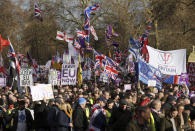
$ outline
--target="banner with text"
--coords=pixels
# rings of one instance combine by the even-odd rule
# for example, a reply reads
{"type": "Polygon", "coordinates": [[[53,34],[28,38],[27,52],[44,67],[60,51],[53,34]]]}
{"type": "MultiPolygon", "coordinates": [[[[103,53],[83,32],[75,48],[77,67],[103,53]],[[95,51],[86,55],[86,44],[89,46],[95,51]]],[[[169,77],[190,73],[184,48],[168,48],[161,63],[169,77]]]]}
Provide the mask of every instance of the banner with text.
{"type": "Polygon", "coordinates": [[[75,85],[76,83],[77,69],[75,64],[64,64],[62,65],[61,78],[61,85],[75,85]]]}
{"type": "Polygon", "coordinates": [[[31,91],[31,93],[33,101],[37,101],[42,100],[45,98],[46,99],[53,99],[54,97],[53,93],[52,86],[51,84],[39,84],[35,86],[32,86],[30,87],[31,91]]]}
{"type": "Polygon", "coordinates": [[[20,86],[33,86],[33,78],[32,73],[33,75],[33,70],[29,68],[21,68],[20,71],[19,75],[20,73],[20,86]]]}
{"type": "Polygon", "coordinates": [[[163,51],[155,49],[149,46],[147,46],[147,47],[149,54],[149,64],[154,67],[160,70],[161,72],[162,73],[168,75],[181,75],[182,73],[186,73],[186,49],[175,50],[169,51],[163,51]]]}

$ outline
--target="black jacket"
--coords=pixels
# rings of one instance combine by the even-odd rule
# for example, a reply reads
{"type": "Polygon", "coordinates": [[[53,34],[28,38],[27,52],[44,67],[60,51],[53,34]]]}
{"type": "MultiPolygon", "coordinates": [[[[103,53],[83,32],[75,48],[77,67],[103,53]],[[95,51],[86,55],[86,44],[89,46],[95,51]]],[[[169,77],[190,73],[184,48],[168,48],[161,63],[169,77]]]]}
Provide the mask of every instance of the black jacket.
{"type": "Polygon", "coordinates": [[[39,129],[42,128],[47,129],[48,127],[48,123],[47,119],[48,113],[48,109],[45,103],[43,102],[40,104],[35,104],[34,111],[34,121],[33,126],[35,129],[39,129]]]}
{"type": "Polygon", "coordinates": [[[60,110],[57,115],[57,119],[59,127],[58,125],[58,131],[69,131],[69,127],[70,119],[64,111],[60,110]]]}
{"type": "Polygon", "coordinates": [[[50,130],[51,131],[57,131],[58,126],[57,115],[59,111],[59,109],[56,105],[52,105],[52,106],[49,111],[48,114],[48,123],[50,130]]]}
{"type": "Polygon", "coordinates": [[[80,105],[77,105],[77,106],[73,112],[73,117],[72,115],[73,119],[72,117],[73,121],[74,131],[86,131],[88,128],[88,122],[87,117],[85,112],[80,105]]]}
{"type": "Polygon", "coordinates": [[[153,111],[150,112],[152,113],[155,123],[155,127],[156,131],[160,131],[160,127],[159,124],[160,126],[161,119],[157,113],[153,111]]]}
{"type": "Polygon", "coordinates": [[[132,115],[130,111],[128,110],[123,110],[119,107],[112,111],[111,117],[109,121],[109,125],[112,129],[112,131],[123,131],[127,128],[126,127],[128,124],[132,117],[132,115]]]}
{"type": "MultiPolygon", "coordinates": [[[[18,120],[18,114],[19,116],[18,112],[19,110],[18,109],[14,109],[11,114],[10,117],[10,119],[8,120],[10,120],[12,124],[10,125],[12,126],[11,129],[12,131],[16,131],[17,130],[18,120]]],[[[31,113],[28,109],[25,109],[26,121],[28,131],[32,130],[33,126],[32,128],[33,119],[31,113]]]]}

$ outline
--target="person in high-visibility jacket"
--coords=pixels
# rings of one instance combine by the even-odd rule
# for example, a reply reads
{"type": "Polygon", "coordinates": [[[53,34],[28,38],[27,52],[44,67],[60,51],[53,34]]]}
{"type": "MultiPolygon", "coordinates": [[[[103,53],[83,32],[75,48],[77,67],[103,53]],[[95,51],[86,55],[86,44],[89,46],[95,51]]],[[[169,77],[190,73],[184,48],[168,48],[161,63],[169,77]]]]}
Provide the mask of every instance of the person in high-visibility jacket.
{"type": "Polygon", "coordinates": [[[108,123],[111,116],[113,107],[114,105],[114,101],[111,99],[110,98],[107,102],[105,109],[106,111],[107,116],[106,119],[107,123],[108,123]]]}

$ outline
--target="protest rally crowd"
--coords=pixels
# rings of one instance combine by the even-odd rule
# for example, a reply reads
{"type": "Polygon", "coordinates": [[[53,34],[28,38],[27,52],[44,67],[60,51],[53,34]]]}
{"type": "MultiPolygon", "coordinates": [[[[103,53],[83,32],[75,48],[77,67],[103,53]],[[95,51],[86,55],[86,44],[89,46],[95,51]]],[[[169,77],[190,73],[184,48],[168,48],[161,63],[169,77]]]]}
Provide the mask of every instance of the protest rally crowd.
{"type": "MultiPolygon", "coordinates": [[[[106,33],[106,41],[109,47],[114,46],[113,58],[109,49],[109,57],[98,52],[89,45],[89,33],[93,35],[95,40],[99,40],[94,29],[90,24],[90,13],[98,9],[100,5],[93,5],[85,9],[85,31],[76,30],[78,40],[63,32],[57,31],[57,40],[62,40],[68,43],[68,53],[66,52],[61,56],[59,53],[41,67],[27,52],[26,56],[15,52],[10,40],[6,40],[0,37],[1,47],[7,46],[11,47],[8,53],[9,61],[9,70],[3,64],[3,59],[1,55],[0,60],[0,71],[1,75],[0,82],[0,131],[195,131],[195,90],[194,79],[191,79],[195,72],[194,61],[187,61],[192,63],[189,72],[186,68],[186,49],[170,51],[161,51],[148,46],[148,37],[151,27],[151,22],[142,37],[136,40],[130,36],[129,47],[123,54],[119,49],[119,44],[111,38],[119,36],[109,24],[106,33]]],[[[35,5],[35,16],[42,21],[40,11],[37,5],[35,5]]]]}

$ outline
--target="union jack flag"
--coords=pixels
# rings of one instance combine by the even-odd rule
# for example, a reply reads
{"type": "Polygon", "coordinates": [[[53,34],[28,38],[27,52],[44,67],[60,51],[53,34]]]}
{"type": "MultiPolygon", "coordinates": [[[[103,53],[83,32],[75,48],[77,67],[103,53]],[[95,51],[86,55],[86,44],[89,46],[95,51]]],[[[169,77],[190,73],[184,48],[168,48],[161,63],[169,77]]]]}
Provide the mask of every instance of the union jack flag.
{"type": "Polygon", "coordinates": [[[114,58],[117,63],[121,63],[121,58],[122,54],[120,50],[117,48],[115,48],[114,57],[114,58]]]}
{"type": "Polygon", "coordinates": [[[10,41],[10,51],[9,51],[12,57],[14,58],[16,67],[17,67],[17,71],[19,74],[20,70],[20,66],[18,58],[17,59],[16,54],[12,45],[10,41]]]}
{"type": "Polygon", "coordinates": [[[96,58],[95,69],[99,69],[103,67],[104,67],[106,58],[106,56],[102,54],[95,51],[94,51],[96,58]]]}
{"type": "Polygon", "coordinates": [[[80,50],[81,46],[77,40],[75,40],[73,44],[73,46],[76,50],[80,50]]]}
{"type": "Polygon", "coordinates": [[[106,62],[111,66],[115,67],[119,66],[119,64],[110,58],[106,56],[106,62]]]}
{"type": "Polygon", "coordinates": [[[94,37],[94,38],[97,42],[98,38],[98,37],[95,30],[93,26],[90,27],[91,32],[94,37]]]}
{"type": "Polygon", "coordinates": [[[35,1],[34,6],[34,16],[40,20],[42,23],[43,20],[41,14],[41,10],[39,8],[37,3],[35,1]]]}
{"type": "Polygon", "coordinates": [[[107,63],[106,64],[106,65],[104,69],[104,73],[110,78],[114,80],[116,80],[118,76],[118,72],[115,67],[112,66],[107,63]]]}
{"type": "Polygon", "coordinates": [[[84,11],[85,19],[85,26],[84,27],[86,35],[87,35],[86,40],[89,45],[89,41],[90,29],[90,13],[95,10],[97,10],[100,6],[97,4],[95,4],[95,5],[87,7],[84,11]]]}

